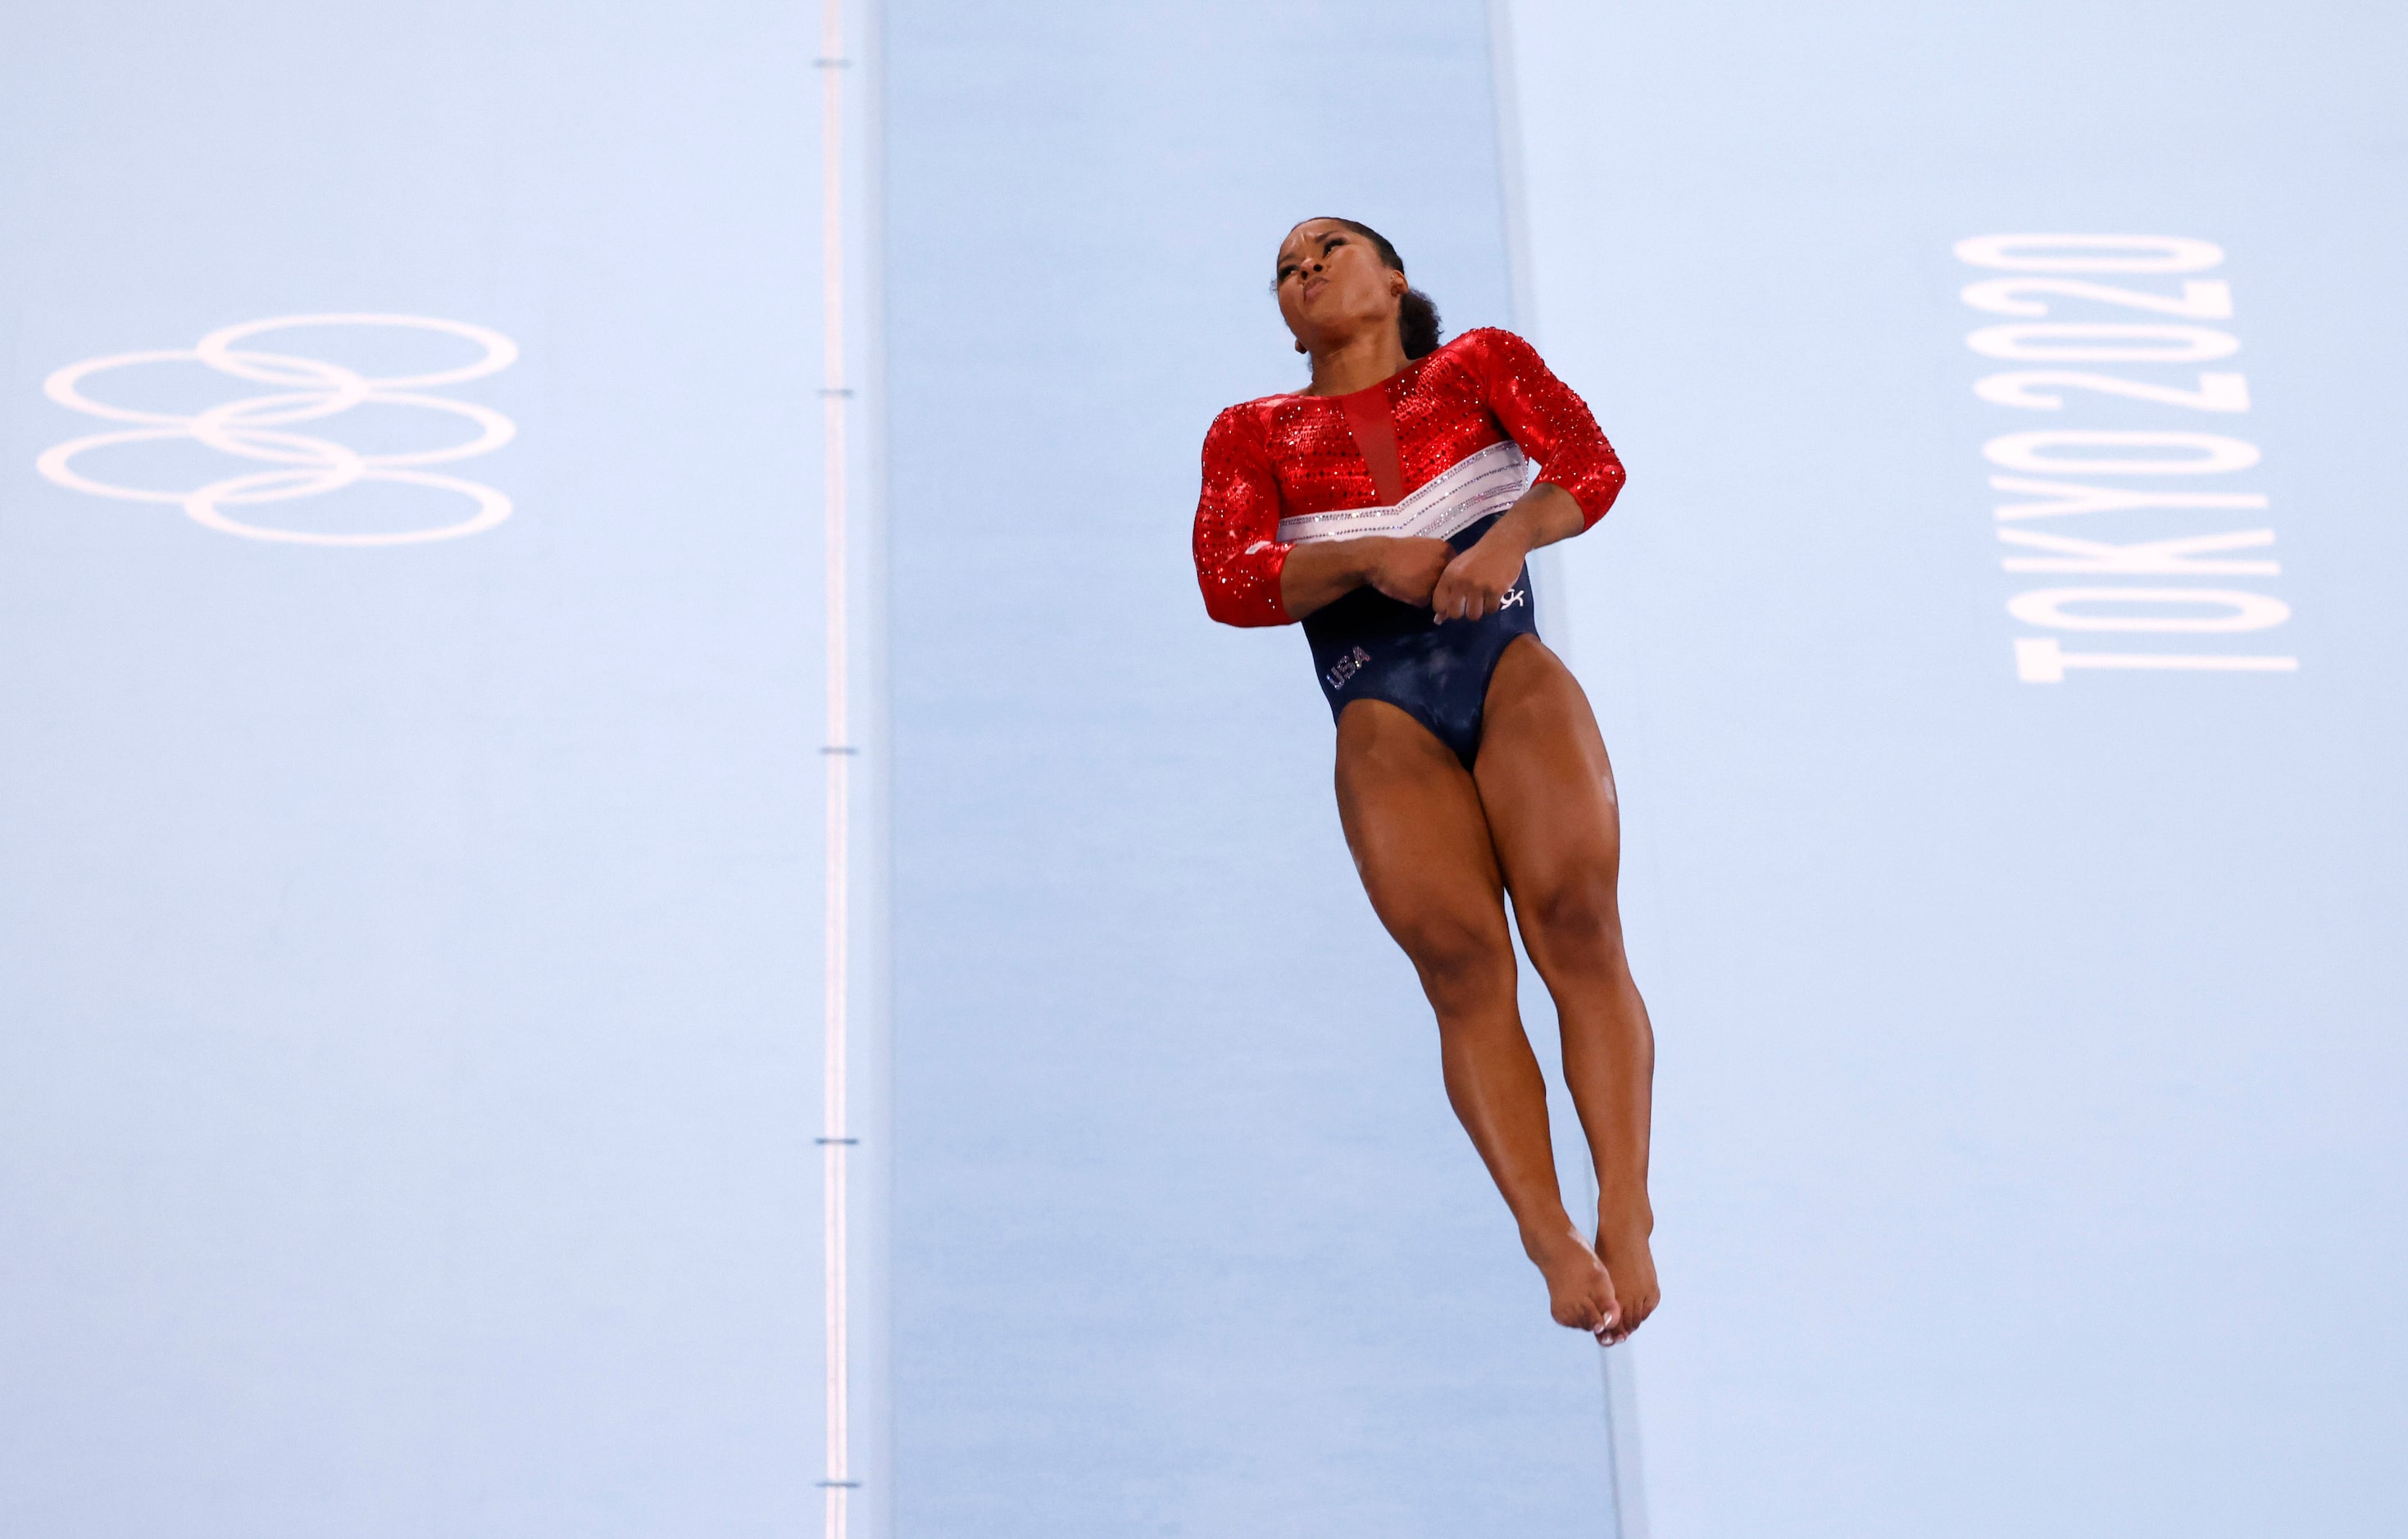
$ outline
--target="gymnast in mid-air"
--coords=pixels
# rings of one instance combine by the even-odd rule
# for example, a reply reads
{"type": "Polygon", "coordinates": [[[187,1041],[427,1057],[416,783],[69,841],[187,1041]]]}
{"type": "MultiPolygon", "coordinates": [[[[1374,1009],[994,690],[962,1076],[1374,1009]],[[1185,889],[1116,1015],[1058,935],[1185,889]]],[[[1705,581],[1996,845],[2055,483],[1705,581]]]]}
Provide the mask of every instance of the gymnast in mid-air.
{"type": "Polygon", "coordinates": [[[1211,617],[1241,627],[1301,622],[1336,722],[1336,791],[1344,835],[1376,914],[1413,963],[1439,1025],[1447,1095],[1516,1220],[1525,1250],[1545,1277],[1553,1318],[1613,1345],[1644,1322],[1658,1302],[1648,1186],[1653,1031],[1626,961],[1617,907],[1619,830],[1615,790],[1601,734],[1579,683],[1535,633],[1526,553],[1585,531],[1613,503],[1626,473],[1586,406],[1518,335],[1483,328],[1440,345],[1438,315],[1387,239],[1354,221],[1318,217],[1294,227],[1279,248],[1274,289],[1283,318],[1312,365],[1309,388],[1229,406],[1209,430],[1192,548],[1211,617]],[[1542,1075],[1518,1014],[1507,896],[1524,944],[1558,1009],[1566,1078],[1593,1161],[1599,1195],[1592,1239],[1566,1211],[1554,1167],[1542,1075]]]}

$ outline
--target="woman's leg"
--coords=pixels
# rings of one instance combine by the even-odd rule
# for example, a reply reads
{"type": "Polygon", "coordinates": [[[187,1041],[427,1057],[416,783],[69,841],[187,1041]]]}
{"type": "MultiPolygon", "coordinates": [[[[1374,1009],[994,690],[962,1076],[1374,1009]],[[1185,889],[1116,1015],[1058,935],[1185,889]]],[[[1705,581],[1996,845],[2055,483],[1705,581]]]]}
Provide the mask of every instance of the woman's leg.
{"type": "Polygon", "coordinates": [[[1347,841],[1376,913],[1413,962],[1438,1019],[1448,1097],[1513,1214],[1526,1252],[1546,1276],[1552,1317],[1563,1325],[1596,1331],[1614,1317],[1613,1285],[1562,1204],[1555,1172],[1541,1075],[1514,1004],[1516,966],[1504,910],[1499,873],[1477,788],[1455,756],[1407,713],[1382,701],[1348,705],[1338,727],[1337,790],[1347,841]]]}
{"type": "Polygon", "coordinates": [[[1650,1244],[1653,1218],[1647,1189],[1654,1044],[1648,1015],[1627,967],[1618,916],[1619,812],[1607,750],[1585,696],[1567,667],[1533,635],[1511,643],[1490,680],[1475,779],[1525,945],[1557,1005],[1567,1082],[1590,1147],[1600,1193],[1596,1247],[1612,1273],[1627,1331],[1647,1318],[1660,1296],[1650,1244]]]}

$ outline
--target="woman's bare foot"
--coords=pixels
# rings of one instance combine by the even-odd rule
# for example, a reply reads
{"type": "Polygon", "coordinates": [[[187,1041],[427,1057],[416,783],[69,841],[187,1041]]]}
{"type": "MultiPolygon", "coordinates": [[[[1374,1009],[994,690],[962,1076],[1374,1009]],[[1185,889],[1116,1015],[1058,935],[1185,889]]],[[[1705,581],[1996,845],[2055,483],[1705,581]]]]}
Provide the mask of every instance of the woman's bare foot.
{"type": "Polygon", "coordinates": [[[1626,1209],[1608,1211],[1601,1204],[1595,1252],[1610,1273],[1621,1307],[1621,1317],[1606,1339],[1607,1346],[1625,1338],[1645,1321],[1660,1302],[1660,1288],[1651,1249],[1652,1216],[1642,1203],[1635,1214],[1626,1209]]]}
{"type": "Polygon", "coordinates": [[[1587,1331],[1604,1340],[1619,1328],[1615,1286],[1606,1265],[1575,1228],[1567,1222],[1558,1230],[1524,1233],[1525,1250],[1547,1280],[1551,1316],[1559,1325],[1587,1331]]]}

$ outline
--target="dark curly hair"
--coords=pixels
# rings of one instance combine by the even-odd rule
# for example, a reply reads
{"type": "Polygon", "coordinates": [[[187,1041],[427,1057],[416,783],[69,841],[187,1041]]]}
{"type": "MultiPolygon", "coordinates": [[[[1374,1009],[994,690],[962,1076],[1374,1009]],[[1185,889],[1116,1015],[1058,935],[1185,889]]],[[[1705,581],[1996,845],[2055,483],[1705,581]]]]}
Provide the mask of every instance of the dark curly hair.
{"type": "MultiPolygon", "coordinates": [[[[1410,287],[1399,301],[1398,326],[1403,350],[1408,359],[1419,359],[1435,350],[1440,344],[1440,318],[1433,300],[1419,289],[1410,287]]],[[[1385,266],[1402,276],[1407,269],[1392,243],[1377,231],[1360,221],[1331,216],[1322,217],[1369,240],[1385,266]]]]}

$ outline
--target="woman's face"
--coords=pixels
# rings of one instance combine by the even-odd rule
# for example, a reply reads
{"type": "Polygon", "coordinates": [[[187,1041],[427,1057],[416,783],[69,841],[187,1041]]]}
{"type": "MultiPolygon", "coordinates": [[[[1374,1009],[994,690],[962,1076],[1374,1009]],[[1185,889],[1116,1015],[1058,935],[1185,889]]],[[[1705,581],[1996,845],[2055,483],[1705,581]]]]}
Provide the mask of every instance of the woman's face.
{"type": "Polygon", "coordinates": [[[1312,220],[1292,229],[1279,249],[1275,289],[1283,318],[1300,344],[1309,349],[1339,341],[1368,326],[1396,325],[1398,301],[1409,286],[1404,275],[1385,266],[1372,242],[1333,220],[1312,220]]]}

